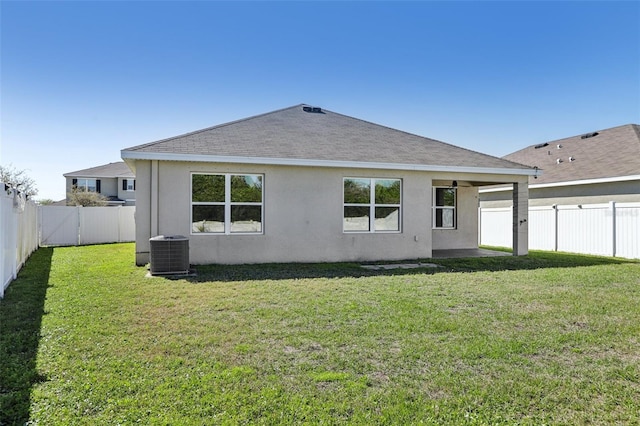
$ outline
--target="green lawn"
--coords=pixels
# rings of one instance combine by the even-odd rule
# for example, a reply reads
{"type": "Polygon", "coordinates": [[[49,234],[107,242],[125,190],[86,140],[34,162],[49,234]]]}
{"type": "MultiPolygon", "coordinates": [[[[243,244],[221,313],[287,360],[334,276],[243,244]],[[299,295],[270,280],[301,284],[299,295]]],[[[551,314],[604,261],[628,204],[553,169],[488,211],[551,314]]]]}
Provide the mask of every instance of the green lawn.
{"type": "Polygon", "coordinates": [[[538,252],[524,258],[428,260],[444,266],[438,269],[367,271],[354,264],[219,266],[198,267],[198,277],[186,279],[146,278],[146,270],[133,266],[134,248],[131,244],[42,249],[35,252],[0,302],[0,424],[68,425],[79,424],[368,424],[640,424],[640,263],[618,259],[538,252]]]}

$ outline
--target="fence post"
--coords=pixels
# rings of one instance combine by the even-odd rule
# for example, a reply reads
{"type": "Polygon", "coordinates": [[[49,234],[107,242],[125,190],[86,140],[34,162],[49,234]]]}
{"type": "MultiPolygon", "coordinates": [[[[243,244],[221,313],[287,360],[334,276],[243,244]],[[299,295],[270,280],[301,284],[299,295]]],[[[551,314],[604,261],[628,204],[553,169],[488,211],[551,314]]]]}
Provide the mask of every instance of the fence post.
{"type": "Polygon", "coordinates": [[[554,211],[554,225],[553,229],[554,237],[554,251],[558,251],[558,236],[559,232],[558,227],[558,214],[559,216],[558,209],[558,205],[553,203],[552,208],[554,211]]]}
{"type": "MultiPolygon", "coordinates": [[[[6,238],[4,234],[4,229],[0,238],[0,299],[4,297],[5,283],[5,262],[4,258],[5,254],[5,250],[8,245],[6,238]]],[[[4,193],[0,193],[0,229],[4,228],[5,220],[5,212],[4,203],[2,199],[4,197],[4,193]]],[[[5,184],[0,182],[0,186],[4,191],[5,184]]]]}
{"type": "Polygon", "coordinates": [[[37,209],[37,241],[38,247],[40,247],[42,243],[42,210],[43,206],[38,204],[37,209]]]}
{"type": "Polygon", "coordinates": [[[77,246],[81,245],[81,241],[82,221],[83,219],[82,206],[76,206],[77,214],[77,246]]]}
{"type": "Polygon", "coordinates": [[[617,217],[616,206],[616,201],[609,201],[609,211],[611,215],[611,227],[612,237],[611,256],[614,257],[616,256],[616,247],[617,243],[616,236],[617,217]]]}
{"type": "MultiPolygon", "coordinates": [[[[11,245],[12,259],[12,267],[11,271],[13,280],[17,279],[18,265],[18,225],[19,218],[13,209],[10,215],[12,225],[10,231],[11,245]]],[[[17,190],[13,188],[14,194],[15,194],[17,190]]]]}
{"type": "Polygon", "coordinates": [[[118,243],[122,242],[121,221],[122,223],[122,206],[118,205],[117,207],[118,211],[117,230],[118,233],[117,240],[118,243]]]}

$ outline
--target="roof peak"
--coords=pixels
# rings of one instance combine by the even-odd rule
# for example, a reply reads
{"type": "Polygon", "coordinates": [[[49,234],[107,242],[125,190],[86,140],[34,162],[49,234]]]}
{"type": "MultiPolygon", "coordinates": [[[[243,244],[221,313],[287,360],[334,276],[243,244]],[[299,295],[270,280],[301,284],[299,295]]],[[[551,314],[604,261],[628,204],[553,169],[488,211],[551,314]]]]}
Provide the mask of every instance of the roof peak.
{"type": "Polygon", "coordinates": [[[589,132],[525,147],[509,154],[502,158],[533,166],[537,166],[544,172],[538,183],[564,182],[635,175],[640,168],[640,127],[636,124],[625,124],[618,126],[589,132]]]}
{"type": "Polygon", "coordinates": [[[394,128],[338,113],[311,104],[299,104],[293,106],[209,127],[195,131],[122,150],[122,157],[130,162],[136,159],[154,159],[189,161],[246,162],[252,159],[271,162],[276,160],[286,164],[297,161],[301,164],[359,164],[363,166],[376,164],[445,167],[462,167],[498,170],[507,169],[520,172],[528,167],[499,158],[394,128]]]}
{"type": "Polygon", "coordinates": [[[556,139],[545,142],[551,144],[556,142],[563,141],[570,139],[578,138],[589,139],[582,136],[588,135],[599,134],[603,132],[607,132],[626,127],[630,127],[636,131],[640,126],[637,124],[631,123],[627,123],[629,124],[625,124],[608,128],[595,130],[590,130],[579,134],[558,139],[556,139]]]}

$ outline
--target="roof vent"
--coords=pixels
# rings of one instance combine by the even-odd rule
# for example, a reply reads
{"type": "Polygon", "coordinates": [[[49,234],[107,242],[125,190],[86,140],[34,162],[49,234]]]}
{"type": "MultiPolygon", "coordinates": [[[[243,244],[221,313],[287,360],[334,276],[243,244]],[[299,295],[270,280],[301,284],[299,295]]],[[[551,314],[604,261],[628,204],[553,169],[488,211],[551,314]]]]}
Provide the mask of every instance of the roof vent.
{"type": "Polygon", "coordinates": [[[538,149],[548,146],[549,144],[545,142],[546,143],[539,144],[534,146],[536,147],[533,148],[538,149]]]}
{"type": "Polygon", "coordinates": [[[598,135],[600,133],[596,132],[591,132],[593,133],[588,133],[581,136],[581,139],[585,139],[594,137],[598,135]]]}
{"type": "Polygon", "coordinates": [[[311,113],[323,113],[322,109],[319,107],[303,106],[303,111],[311,113]]]}
{"type": "Polygon", "coordinates": [[[560,158],[559,157],[556,161],[557,164],[559,164],[563,162],[564,161],[560,158]]]}
{"type": "Polygon", "coordinates": [[[571,156],[569,158],[569,162],[571,162],[575,161],[575,157],[571,156]]]}

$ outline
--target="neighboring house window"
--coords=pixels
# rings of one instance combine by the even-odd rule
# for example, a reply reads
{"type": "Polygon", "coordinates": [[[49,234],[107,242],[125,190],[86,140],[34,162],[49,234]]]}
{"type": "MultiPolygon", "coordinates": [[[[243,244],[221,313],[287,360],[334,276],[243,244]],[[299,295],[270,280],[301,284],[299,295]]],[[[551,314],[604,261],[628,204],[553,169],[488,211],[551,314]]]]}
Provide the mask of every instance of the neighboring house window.
{"type": "Polygon", "coordinates": [[[125,191],[134,191],[135,189],[135,179],[123,179],[122,184],[122,190],[125,191]]]}
{"type": "Polygon", "coordinates": [[[343,225],[343,232],[400,232],[401,205],[401,179],[351,178],[344,178],[343,183],[344,194],[343,225]]]}
{"type": "Polygon", "coordinates": [[[456,188],[442,187],[435,187],[434,191],[433,210],[434,208],[433,223],[433,228],[452,229],[456,229],[456,202],[457,195],[456,188]]]}
{"type": "Polygon", "coordinates": [[[72,185],[80,190],[83,190],[89,192],[96,192],[100,193],[100,179],[95,179],[79,178],[72,180],[72,185]]]}
{"type": "Polygon", "coordinates": [[[263,213],[263,175],[219,174],[192,174],[191,202],[192,206],[192,233],[210,233],[219,234],[242,233],[262,233],[263,213]]]}

